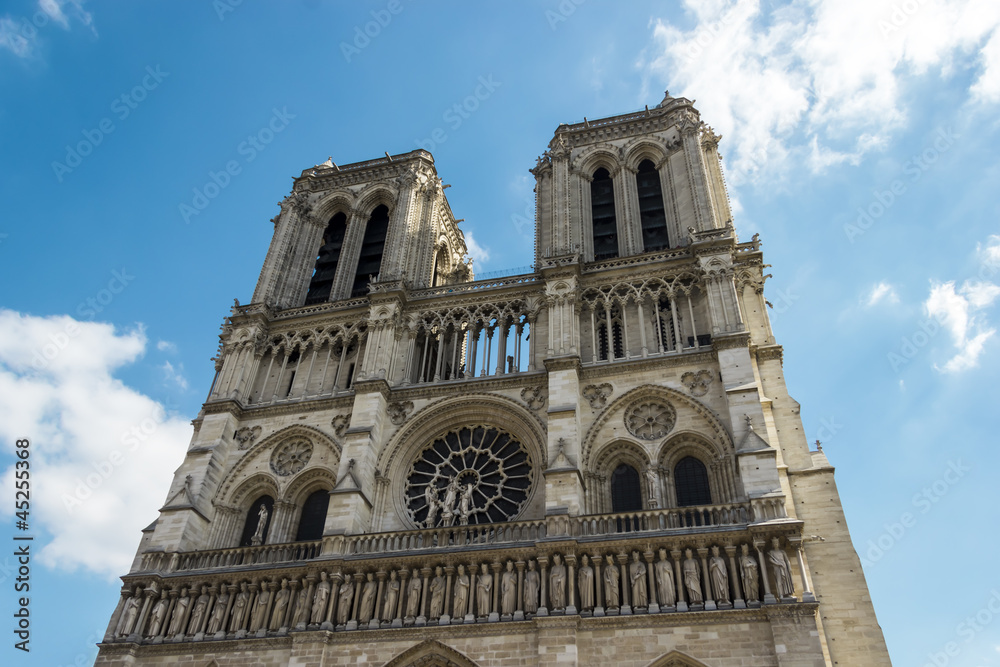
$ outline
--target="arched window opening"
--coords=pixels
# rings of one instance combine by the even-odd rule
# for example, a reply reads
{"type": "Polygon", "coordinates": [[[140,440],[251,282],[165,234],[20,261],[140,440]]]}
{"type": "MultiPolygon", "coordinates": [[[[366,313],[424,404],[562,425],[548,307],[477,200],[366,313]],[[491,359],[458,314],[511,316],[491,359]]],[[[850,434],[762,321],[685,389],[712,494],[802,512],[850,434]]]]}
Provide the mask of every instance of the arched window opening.
{"type": "Polygon", "coordinates": [[[689,456],[680,460],[674,468],[674,478],[677,497],[677,506],[682,507],[712,504],[708,475],[705,465],[696,458],[689,456]]]}
{"type": "Polygon", "coordinates": [[[322,538],[329,504],[329,490],[321,489],[310,494],[304,502],[296,535],[295,541],[307,541],[318,540],[322,538]]]}
{"type": "Polygon", "coordinates": [[[366,227],[361,249],[358,260],[357,269],[351,293],[352,297],[367,295],[369,281],[377,277],[380,271],[382,256],[388,228],[389,216],[389,210],[385,205],[381,205],[373,210],[366,227]]]}
{"type": "Polygon", "coordinates": [[[656,311],[657,315],[655,323],[659,349],[661,351],[675,351],[677,338],[674,322],[675,315],[679,326],[681,319],[680,314],[674,312],[670,299],[666,297],[660,297],[656,304],[656,311]]]}
{"type": "Polygon", "coordinates": [[[300,351],[297,347],[289,356],[285,366],[289,369],[289,378],[283,394],[286,397],[290,396],[295,381],[296,369],[298,363],[300,359],[300,351]]]}
{"type": "Polygon", "coordinates": [[[618,306],[611,308],[611,319],[610,328],[608,324],[608,310],[599,310],[596,322],[597,329],[598,355],[598,360],[609,360],[609,348],[608,339],[611,335],[613,355],[610,360],[625,358],[621,312],[618,306]]]}
{"type": "Polygon", "coordinates": [[[314,270],[307,294],[305,304],[308,305],[328,301],[331,293],[332,287],[346,232],[346,214],[341,212],[334,215],[329,222],[323,235],[314,270]]]}
{"type": "Polygon", "coordinates": [[[642,497],[639,474],[635,468],[622,462],[614,471],[611,476],[612,512],[617,513],[643,510],[642,497]]]}
{"type": "Polygon", "coordinates": [[[267,537],[273,514],[274,499],[268,495],[263,495],[256,499],[251,505],[247,512],[245,523],[239,546],[252,546],[266,543],[267,537]]]}
{"type": "Polygon", "coordinates": [[[650,252],[670,247],[669,243],[663,199],[659,173],[651,160],[643,160],[640,164],[636,175],[641,226],[644,252],[650,252]]]}
{"type": "Polygon", "coordinates": [[[599,168],[594,174],[591,183],[591,199],[594,260],[613,258],[618,256],[617,230],[615,212],[614,187],[609,172],[603,168],[599,168]]]}

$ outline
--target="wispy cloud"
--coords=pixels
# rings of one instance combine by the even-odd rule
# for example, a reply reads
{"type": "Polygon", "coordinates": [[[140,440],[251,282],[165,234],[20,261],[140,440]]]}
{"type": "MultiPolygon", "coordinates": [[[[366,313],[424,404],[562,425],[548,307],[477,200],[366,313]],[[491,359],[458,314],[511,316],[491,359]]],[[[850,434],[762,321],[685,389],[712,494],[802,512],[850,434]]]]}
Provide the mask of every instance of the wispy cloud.
{"type": "Polygon", "coordinates": [[[893,132],[905,124],[908,111],[904,90],[909,80],[934,68],[946,76],[971,72],[970,101],[1000,102],[1000,4],[992,0],[943,0],[913,4],[914,11],[904,12],[896,0],[822,0],[763,4],[757,0],[685,0],[684,5],[696,24],[688,30],[659,20],[654,23],[653,42],[639,62],[648,79],[667,85],[673,93],[695,97],[706,120],[730,138],[727,175],[735,182],[777,176],[792,166],[805,165],[817,172],[837,163],[856,163],[870,152],[885,147],[893,132]]]}
{"type": "Polygon", "coordinates": [[[488,248],[480,245],[474,238],[472,231],[465,229],[464,234],[468,254],[471,258],[475,260],[474,265],[475,270],[481,271],[484,264],[490,260],[490,253],[488,248]]]}
{"type": "Polygon", "coordinates": [[[157,350],[162,352],[177,353],[178,349],[176,345],[172,342],[163,340],[159,340],[156,344],[157,350]]]}
{"type": "Polygon", "coordinates": [[[974,281],[967,281],[957,290],[955,281],[944,283],[932,283],[930,294],[924,305],[928,315],[937,319],[951,334],[957,353],[940,370],[947,372],[958,372],[976,367],[986,341],[995,334],[995,329],[988,326],[982,316],[981,311],[993,303],[1000,294],[1000,286],[988,282],[974,281]]]}
{"type": "Polygon", "coordinates": [[[171,384],[175,384],[182,390],[188,390],[188,382],[183,374],[183,365],[179,365],[176,369],[168,360],[162,364],[161,369],[163,371],[165,380],[171,384]]]}
{"type": "Polygon", "coordinates": [[[869,290],[864,299],[865,306],[869,307],[873,307],[882,302],[893,304],[899,302],[899,297],[894,287],[890,284],[883,281],[876,284],[869,290]]]}
{"type": "Polygon", "coordinates": [[[33,56],[39,33],[51,25],[57,25],[65,30],[72,30],[71,19],[87,28],[95,35],[97,34],[92,15],[83,8],[83,0],[38,0],[38,10],[26,16],[13,16],[9,14],[0,17],[0,50],[5,49],[22,59],[33,56]]]}

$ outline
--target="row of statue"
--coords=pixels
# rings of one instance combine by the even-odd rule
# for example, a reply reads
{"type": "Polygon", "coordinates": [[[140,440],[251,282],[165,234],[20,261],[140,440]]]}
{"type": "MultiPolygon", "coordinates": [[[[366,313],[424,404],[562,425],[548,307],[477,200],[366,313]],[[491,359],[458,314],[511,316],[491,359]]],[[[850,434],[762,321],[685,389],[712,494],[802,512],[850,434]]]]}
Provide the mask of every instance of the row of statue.
{"type": "Polygon", "coordinates": [[[585,555],[565,558],[559,554],[516,562],[443,566],[347,574],[323,572],[298,579],[287,579],[214,586],[205,585],[158,590],[139,586],[125,593],[113,622],[113,638],[158,642],[246,636],[311,629],[353,629],[525,619],[555,613],[599,616],[664,611],[706,610],[758,606],[763,602],[794,601],[790,562],[778,539],[772,538],[772,550],[762,552],[763,543],[754,544],[758,556],[752,555],[750,545],[721,547],[675,550],[658,549],[658,561],[652,552],[585,555]],[[775,586],[773,594],[767,572],[771,573],[775,586]]]}

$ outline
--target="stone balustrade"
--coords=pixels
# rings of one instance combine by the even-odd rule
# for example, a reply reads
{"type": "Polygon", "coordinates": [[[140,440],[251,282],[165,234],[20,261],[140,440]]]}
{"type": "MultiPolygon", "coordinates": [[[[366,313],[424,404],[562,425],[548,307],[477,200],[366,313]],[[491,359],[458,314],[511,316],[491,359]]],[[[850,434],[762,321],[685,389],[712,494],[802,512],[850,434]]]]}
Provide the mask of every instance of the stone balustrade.
{"type": "Polygon", "coordinates": [[[322,552],[322,541],[310,541],[271,545],[263,545],[181,553],[149,552],[143,555],[140,568],[144,571],[152,571],[175,572],[219,568],[227,568],[296,562],[317,558],[322,552]]]}

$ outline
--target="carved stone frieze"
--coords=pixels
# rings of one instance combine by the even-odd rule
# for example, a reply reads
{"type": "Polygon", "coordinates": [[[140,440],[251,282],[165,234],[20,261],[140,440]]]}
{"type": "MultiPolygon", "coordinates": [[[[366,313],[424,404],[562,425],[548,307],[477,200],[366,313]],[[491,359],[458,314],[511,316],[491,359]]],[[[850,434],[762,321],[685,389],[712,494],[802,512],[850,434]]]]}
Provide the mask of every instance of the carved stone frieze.
{"type": "Polygon", "coordinates": [[[391,422],[395,425],[400,425],[404,423],[406,419],[414,410],[414,403],[411,401],[398,401],[387,404],[387,413],[391,422]]]}
{"type": "Polygon", "coordinates": [[[520,394],[522,399],[531,410],[540,410],[546,403],[546,393],[543,387],[537,386],[532,387],[526,387],[521,390],[520,394]]]}
{"type": "Polygon", "coordinates": [[[588,401],[592,409],[601,409],[606,405],[608,397],[612,396],[613,390],[612,384],[606,383],[602,383],[595,385],[587,385],[582,392],[583,397],[588,401]]]}
{"type": "Polygon", "coordinates": [[[681,377],[681,382],[693,396],[699,397],[706,394],[713,378],[711,373],[707,370],[700,370],[696,372],[686,372],[681,377]]]}

